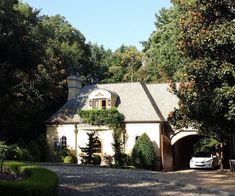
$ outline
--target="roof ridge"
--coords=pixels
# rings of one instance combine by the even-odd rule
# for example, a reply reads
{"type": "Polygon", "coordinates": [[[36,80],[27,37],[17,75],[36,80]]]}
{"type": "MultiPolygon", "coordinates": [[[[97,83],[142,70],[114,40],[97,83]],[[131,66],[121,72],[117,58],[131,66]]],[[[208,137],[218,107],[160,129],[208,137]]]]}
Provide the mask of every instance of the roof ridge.
{"type": "Polygon", "coordinates": [[[158,116],[162,121],[166,121],[165,120],[161,112],[160,111],[160,110],[157,105],[151,94],[146,85],[147,84],[145,84],[141,82],[140,83],[149,100],[154,109],[158,116]]]}

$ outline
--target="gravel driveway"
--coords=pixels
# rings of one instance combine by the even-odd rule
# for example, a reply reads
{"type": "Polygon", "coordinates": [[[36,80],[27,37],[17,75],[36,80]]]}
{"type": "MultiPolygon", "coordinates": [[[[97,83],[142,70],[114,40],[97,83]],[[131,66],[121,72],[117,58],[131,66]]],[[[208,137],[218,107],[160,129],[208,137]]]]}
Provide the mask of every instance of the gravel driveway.
{"type": "Polygon", "coordinates": [[[63,196],[76,195],[87,195],[104,196],[119,195],[126,196],[135,196],[142,195],[140,196],[151,195],[183,195],[181,196],[202,195],[204,196],[221,195],[208,189],[200,188],[200,189],[195,186],[191,185],[184,184],[177,182],[173,179],[165,178],[162,172],[158,172],[142,170],[133,170],[92,167],[61,166],[43,166],[56,172],[59,177],[59,195],[63,196]]]}

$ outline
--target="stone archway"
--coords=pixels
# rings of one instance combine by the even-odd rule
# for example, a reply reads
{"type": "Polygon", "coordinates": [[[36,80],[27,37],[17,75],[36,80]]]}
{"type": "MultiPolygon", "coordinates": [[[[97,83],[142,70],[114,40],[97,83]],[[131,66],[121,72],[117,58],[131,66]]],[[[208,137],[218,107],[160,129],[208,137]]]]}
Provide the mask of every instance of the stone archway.
{"type": "Polygon", "coordinates": [[[181,169],[185,169],[189,168],[189,162],[194,152],[194,145],[197,141],[203,137],[198,134],[189,134],[183,137],[182,137],[173,143],[173,157],[174,169],[176,170],[181,169]]]}

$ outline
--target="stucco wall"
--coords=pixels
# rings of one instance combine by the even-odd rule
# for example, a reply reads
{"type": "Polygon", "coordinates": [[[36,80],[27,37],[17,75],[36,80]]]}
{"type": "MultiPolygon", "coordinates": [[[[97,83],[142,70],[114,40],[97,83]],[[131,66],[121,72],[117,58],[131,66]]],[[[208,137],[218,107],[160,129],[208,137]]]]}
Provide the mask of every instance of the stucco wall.
{"type": "MultiPolygon", "coordinates": [[[[156,157],[157,157],[156,162],[160,163],[159,156],[160,158],[160,123],[126,123],[126,136],[125,153],[131,155],[132,150],[136,141],[136,137],[141,135],[145,133],[149,136],[154,145],[156,157]]],[[[60,138],[63,136],[67,136],[67,144],[69,149],[75,149],[75,136],[74,129],[75,129],[74,125],[60,125],[56,126],[47,126],[47,136],[51,152],[54,147],[54,139],[56,136],[60,138]]],[[[112,130],[106,129],[96,130],[96,135],[100,140],[102,145],[102,149],[101,158],[105,154],[110,155],[114,154],[112,146],[113,138],[112,134],[112,130]]],[[[92,128],[88,129],[82,126],[78,126],[77,142],[78,148],[78,156],[81,152],[80,147],[85,147],[88,142],[88,137],[87,132],[92,131],[92,128]]]]}
{"type": "Polygon", "coordinates": [[[57,137],[60,139],[64,136],[66,136],[67,140],[67,147],[70,149],[75,149],[75,136],[74,129],[75,129],[74,125],[55,125],[57,126],[49,125],[51,126],[47,126],[47,138],[50,150],[51,151],[55,150],[54,149],[54,138],[57,137]]]}
{"type": "Polygon", "coordinates": [[[159,157],[160,155],[160,150],[159,152],[160,144],[160,124],[158,123],[129,123],[127,124],[126,125],[126,141],[125,152],[129,154],[130,154],[133,148],[135,143],[136,137],[141,135],[144,133],[146,133],[149,137],[153,143],[154,145],[156,156],[159,157]]]}

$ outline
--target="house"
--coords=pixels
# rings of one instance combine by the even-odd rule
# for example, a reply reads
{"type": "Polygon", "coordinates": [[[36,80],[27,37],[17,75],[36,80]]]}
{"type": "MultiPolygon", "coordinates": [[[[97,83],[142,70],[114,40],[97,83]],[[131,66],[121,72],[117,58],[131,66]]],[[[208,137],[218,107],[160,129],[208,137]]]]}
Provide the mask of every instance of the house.
{"type": "Polygon", "coordinates": [[[93,84],[82,87],[80,78],[77,76],[70,76],[68,79],[68,99],[67,103],[47,121],[47,138],[51,152],[59,145],[70,149],[74,149],[79,159],[81,152],[80,147],[85,147],[88,140],[87,132],[95,131],[97,142],[97,152],[102,157],[105,155],[113,155],[112,143],[113,139],[112,134],[112,130],[106,126],[92,126],[84,123],[77,113],[78,110],[85,109],[104,109],[114,107],[125,116],[125,133],[124,150],[126,154],[131,154],[134,145],[137,138],[144,133],[149,136],[154,145],[156,158],[154,165],[156,170],[172,170],[174,165],[185,164],[184,161],[189,161],[192,151],[192,141],[199,137],[195,130],[188,130],[184,132],[179,131],[175,133],[167,121],[168,114],[178,105],[178,98],[168,90],[168,84],[144,84],[139,82],[129,83],[99,84],[93,84]],[[170,131],[174,133],[170,136],[166,134],[170,131]],[[188,138],[185,143],[181,138],[188,138]],[[181,153],[182,148],[188,152],[181,153]]]}

